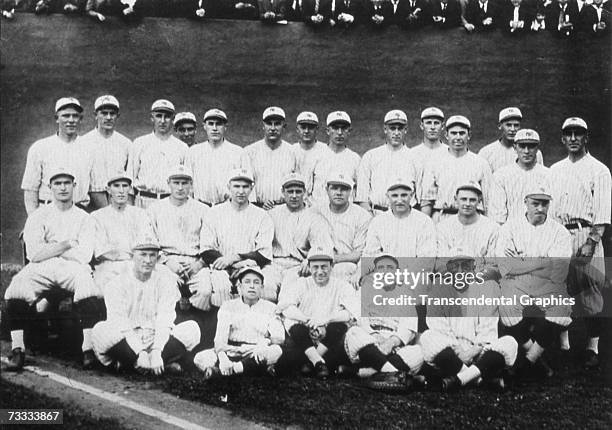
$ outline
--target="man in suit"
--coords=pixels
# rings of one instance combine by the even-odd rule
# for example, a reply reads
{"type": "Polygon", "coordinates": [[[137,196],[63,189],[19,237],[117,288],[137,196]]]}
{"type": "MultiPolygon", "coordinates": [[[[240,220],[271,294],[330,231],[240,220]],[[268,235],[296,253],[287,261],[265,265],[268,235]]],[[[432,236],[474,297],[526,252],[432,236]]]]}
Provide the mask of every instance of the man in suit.
{"type": "Polygon", "coordinates": [[[331,8],[332,0],[293,0],[288,4],[286,18],[292,21],[302,21],[307,24],[314,26],[320,26],[330,22],[332,14],[331,8]]]}
{"type": "Polygon", "coordinates": [[[430,3],[429,10],[429,14],[431,17],[431,21],[435,27],[446,29],[458,27],[461,23],[461,7],[458,0],[434,0],[430,3]]]}
{"type": "Polygon", "coordinates": [[[580,28],[579,10],[576,2],[571,2],[568,0],[558,0],[546,7],[545,17],[546,29],[550,31],[555,35],[559,37],[572,37],[580,28]]]}
{"type": "Polygon", "coordinates": [[[581,22],[583,30],[589,34],[600,37],[608,34],[610,26],[611,16],[610,10],[603,5],[603,0],[593,0],[593,4],[584,6],[581,13],[581,22]]]}
{"type": "Polygon", "coordinates": [[[469,32],[476,30],[479,31],[491,30],[496,28],[498,17],[498,4],[490,0],[469,0],[462,4],[464,5],[462,17],[462,22],[465,29],[469,32]]]}
{"type": "Polygon", "coordinates": [[[499,25],[502,30],[510,34],[516,35],[523,34],[531,30],[533,22],[535,18],[535,10],[522,0],[511,0],[501,9],[499,20],[499,25]]]}
{"type": "Polygon", "coordinates": [[[364,5],[364,0],[331,0],[331,10],[332,18],[330,22],[331,26],[338,24],[347,27],[351,26],[357,23],[364,22],[367,20],[367,16],[366,9],[364,5]]]}

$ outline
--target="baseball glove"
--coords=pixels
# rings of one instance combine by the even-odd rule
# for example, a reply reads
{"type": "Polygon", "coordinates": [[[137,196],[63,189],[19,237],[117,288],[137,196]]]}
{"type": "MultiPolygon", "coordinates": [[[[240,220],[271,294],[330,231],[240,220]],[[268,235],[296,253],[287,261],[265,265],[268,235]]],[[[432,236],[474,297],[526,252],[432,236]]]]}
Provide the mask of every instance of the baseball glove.
{"type": "Polygon", "coordinates": [[[363,381],[363,385],[368,388],[374,390],[389,393],[406,393],[412,391],[413,383],[413,378],[407,372],[399,371],[400,372],[384,373],[378,373],[363,381]]]}

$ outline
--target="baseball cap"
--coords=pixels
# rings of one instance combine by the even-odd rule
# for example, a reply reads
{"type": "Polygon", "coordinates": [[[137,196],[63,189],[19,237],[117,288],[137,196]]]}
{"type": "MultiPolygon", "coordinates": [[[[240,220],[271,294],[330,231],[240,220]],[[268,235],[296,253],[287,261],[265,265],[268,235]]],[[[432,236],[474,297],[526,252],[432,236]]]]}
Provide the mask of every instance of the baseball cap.
{"type": "Polygon", "coordinates": [[[464,116],[460,115],[455,115],[450,117],[449,117],[447,121],[446,122],[446,127],[447,129],[454,125],[461,125],[469,129],[471,129],[471,124],[469,120],[469,119],[464,116]]]}
{"type": "Polygon", "coordinates": [[[108,187],[109,186],[114,182],[121,180],[125,180],[132,184],[132,179],[125,171],[121,170],[116,172],[108,178],[107,183],[108,187]]]}
{"type": "Polygon", "coordinates": [[[62,109],[69,106],[75,107],[79,112],[83,112],[83,109],[78,99],[77,99],[73,97],[62,97],[56,101],[55,107],[55,111],[56,113],[62,109]]]}
{"type": "Polygon", "coordinates": [[[354,183],[352,179],[349,175],[339,172],[333,172],[328,178],[326,182],[327,185],[334,184],[344,185],[349,187],[352,189],[354,185],[354,183]]]}
{"type": "Polygon", "coordinates": [[[254,183],[254,181],[252,173],[248,170],[244,168],[239,168],[237,169],[233,169],[230,173],[228,181],[238,180],[241,179],[246,180],[252,183],[254,183]]]}
{"type": "Polygon", "coordinates": [[[431,117],[436,117],[441,119],[445,119],[444,114],[442,110],[436,107],[428,107],[423,110],[421,114],[421,120],[431,117]]]}
{"type": "Polygon", "coordinates": [[[475,192],[479,195],[482,196],[482,189],[480,185],[476,182],[471,181],[463,184],[458,187],[457,186],[456,193],[457,193],[461,190],[470,190],[475,192]]]}
{"type": "Polygon", "coordinates": [[[499,113],[498,122],[500,123],[508,119],[513,118],[517,118],[522,119],[522,113],[519,108],[513,107],[509,107],[502,109],[499,113]]]}
{"type": "Polygon", "coordinates": [[[549,191],[547,187],[543,184],[538,184],[538,185],[531,187],[525,195],[525,197],[529,197],[534,199],[545,200],[552,200],[552,196],[549,191]]]}
{"type": "Polygon", "coordinates": [[[384,118],[384,124],[393,123],[407,124],[408,121],[407,116],[404,111],[398,110],[392,110],[388,112],[387,113],[384,118]]]}
{"type": "Polygon", "coordinates": [[[386,190],[389,191],[396,188],[402,187],[407,188],[413,191],[414,191],[415,186],[414,185],[414,180],[406,178],[400,177],[390,180],[386,190]]]}
{"type": "Polygon", "coordinates": [[[180,112],[175,115],[173,122],[173,125],[176,126],[181,122],[188,121],[192,122],[197,125],[197,121],[196,118],[194,114],[190,112],[180,112]]]}
{"type": "Polygon", "coordinates": [[[319,246],[310,249],[307,256],[307,260],[310,261],[327,260],[333,262],[333,250],[319,246]]]}
{"type": "Polygon", "coordinates": [[[220,119],[227,122],[228,120],[227,115],[222,110],[215,108],[209,110],[204,114],[203,121],[205,121],[208,119],[213,118],[220,119]]]}
{"type": "Polygon", "coordinates": [[[161,248],[157,240],[153,237],[147,237],[136,241],[132,247],[132,251],[141,250],[154,250],[158,251],[162,249],[161,248]]]}
{"type": "Polygon", "coordinates": [[[243,279],[241,278],[248,273],[254,273],[258,275],[261,279],[263,281],[264,279],[264,275],[261,269],[257,266],[248,266],[240,269],[236,275],[235,274],[235,279],[239,280],[243,279]]]}
{"type": "Polygon", "coordinates": [[[384,253],[384,252],[379,254],[374,258],[373,262],[375,266],[380,260],[387,258],[393,260],[398,267],[399,267],[399,263],[398,259],[394,256],[388,253],[384,253]]]}
{"type": "Polygon", "coordinates": [[[302,112],[297,116],[296,123],[300,124],[301,123],[305,123],[317,125],[319,124],[319,121],[317,115],[313,112],[307,111],[303,111],[305,112],[302,112]]]}
{"type": "Polygon", "coordinates": [[[49,185],[56,178],[60,176],[67,176],[72,178],[74,181],[76,177],[74,173],[69,169],[65,167],[55,167],[51,169],[51,174],[49,177],[49,185]]]}
{"type": "Polygon", "coordinates": [[[264,121],[269,118],[272,117],[279,117],[283,119],[283,121],[286,117],[285,113],[283,109],[279,107],[272,106],[267,108],[266,108],[263,113],[262,118],[264,121]]]}
{"type": "Polygon", "coordinates": [[[341,122],[346,123],[350,125],[351,123],[351,119],[347,112],[341,111],[335,111],[330,113],[329,113],[326,120],[326,125],[329,126],[334,123],[339,122],[341,122]]]}
{"type": "Polygon", "coordinates": [[[193,180],[193,176],[191,171],[187,166],[181,165],[180,164],[175,166],[170,170],[170,172],[168,176],[168,180],[175,179],[186,179],[193,180]]]}
{"type": "Polygon", "coordinates": [[[588,130],[587,124],[582,118],[576,117],[568,117],[564,122],[562,126],[562,130],[564,130],[567,128],[583,128],[584,130],[588,130]]]}
{"type": "Polygon", "coordinates": [[[303,176],[298,173],[294,172],[292,172],[284,177],[282,182],[282,186],[283,188],[293,184],[294,185],[300,185],[304,187],[305,187],[306,182],[303,176]]]}
{"type": "Polygon", "coordinates": [[[113,107],[119,110],[120,106],[118,100],[114,96],[110,95],[102,95],[95,100],[94,105],[94,110],[96,111],[102,107],[108,106],[109,107],[113,107]]]}
{"type": "Polygon", "coordinates": [[[173,104],[173,103],[168,100],[164,99],[159,99],[154,102],[153,103],[151,107],[151,111],[164,111],[168,112],[175,113],[175,108],[173,104]]]}
{"type": "Polygon", "coordinates": [[[529,129],[519,129],[516,133],[514,137],[514,143],[523,142],[535,142],[539,143],[540,139],[539,135],[535,130],[529,129]]]}

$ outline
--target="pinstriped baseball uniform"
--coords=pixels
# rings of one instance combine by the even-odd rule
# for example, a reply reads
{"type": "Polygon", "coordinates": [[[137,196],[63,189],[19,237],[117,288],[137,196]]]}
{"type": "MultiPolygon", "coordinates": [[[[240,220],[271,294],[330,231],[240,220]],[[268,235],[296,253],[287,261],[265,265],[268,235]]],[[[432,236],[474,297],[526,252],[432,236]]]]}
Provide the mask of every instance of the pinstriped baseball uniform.
{"type": "Polygon", "coordinates": [[[360,162],[357,175],[357,187],[355,200],[359,202],[369,202],[373,205],[388,207],[388,200],[386,194],[390,180],[399,176],[407,178],[416,178],[416,170],[414,166],[414,160],[410,149],[403,145],[398,150],[394,150],[389,144],[384,144],[365,153],[360,162]]]}
{"type": "MultiPolygon", "coordinates": [[[[486,145],[479,150],[478,154],[488,162],[493,174],[502,167],[515,163],[517,159],[517,155],[513,146],[505,147],[500,140],[497,140],[487,145],[486,145]]],[[[543,166],[543,157],[541,151],[538,149],[536,156],[537,163],[543,166]]]]}
{"type": "Polygon", "coordinates": [[[441,209],[454,206],[454,198],[457,188],[463,184],[476,181],[481,187],[483,192],[483,205],[486,214],[489,204],[491,192],[495,191],[494,180],[488,163],[481,157],[470,151],[459,157],[452,156],[449,151],[429,162],[423,172],[423,200],[429,200],[434,201],[433,209],[441,209]]]}
{"type": "Polygon", "coordinates": [[[448,151],[448,147],[446,144],[440,143],[435,148],[431,149],[423,143],[421,143],[414,147],[410,148],[410,155],[413,160],[413,162],[415,169],[415,181],[416,191],[415,196],[418,202],[422,201],[424,189],[422,185],[425,166],[432,160],[435,160],[442,156],[446,155],[448,151]]]}
{"type": "Polygon", "coordinates": [[[505,223],[508,218],[520,216],[525,214],[525,210],[524,197],[529,190],[538,185],[543,185],[550,189],[551,185],[549,179],[550,173],[549,168],[537,163],[532,169],[528,170],[523,169],[516,163],[511,164],[501,167],[493,175],[496,185],[496,192],[491,196],[488,214],[491,219],[501,224],[505,223]]]}
{"type": "Polygon", "coordinates": [[[489,218],[482,215],[478,215],[478,220],[472,224],[465,225],[460,222],[458,215],[453,215],[436,224],[437,250],[437,256],[442,257],[452,257],[460,254],[478,257],[495,256],[497,232],[499,228],[498,224],[493,221],[489,218]]]}
{"type": "MultiPolygon", "coordinates": [[[[587,153],[584,157],[574,163],[567,158],[560,161],[551,166],[551,179],[554,199],[552,209],[554,218],[564,224],[574,223],[578,220],[586,221],[596,226],[602,226],[611,222],[612,200],[612,181],[610,171],[606,166],[587,153]]],[[[595,249],[593,257],[588,265],[573,267],[576,277],[575,281],[583,288],[573,288],[582,292],[576,297],[588,315],[598,314],[603,308],[603,299],[601,295],[601,290],[605,284],[605,266],[603,245],[600,240],[595,249]]],[[[573,256],[584,245],[592,230],[598,230],[599,235],[603,235],[603,227],[571,228],[573,256]]]]}
{"type": "Polygon", "coordinates": [[[75,185],[73,197],[73,202],[85,204],[89,202],[89,193],[93,165],[93,161],[81,137],[77,137],[75,141],[67,143],[56,134],[37,141],[29,148],[21,188],[25,191],[38,191],[40,200],[52,201],[52,194],[48,186],[50,173],[59,167],[67,169],[75,175],[75,185]]]}
{"type": "Polygon", "coordinates": [[[97,323],[92,330],[92,340],[94,351],[102,364],[109,365],[112,359],[106,354],[115,344],[124,339],[136,354],[144,350],[148,352],[153,349],[163,350],[171,334],[183,343],[187,350],[193,349],[200,342],[200,333],[197,324],[193,321],[187,321],[175,326],[175,305],[180,296],[176,286],[176,277],[168,271],[153,270],[150,279],[144,282],[136,278],[133,273],[133,267],[128,267],[109,283],[104,297],[107,311],[107,320],[97,323]]]}
{"type": "Polygon", "coordinates": [[[330,151],[328,145],[317,140],[313,145],[313,147],[307,150],[303,148],[299,142],[293,145],[297,160],[298,170],[306,180],[306,194],[307,198],[311,196],[313,192],[314,182],[314,172],[317,165],[330,155],[330,151]]]}
{"type": "Polygon", "coordinates": [[[108,179],[117,172],[126,170],[128,162],[128,158],[132,143],[132,141],[117,131],[113,131],[112,135],[107,138],[100,134],[97,128],[95,128],[81,137],[81,142],[86,146],[87,150],[94,161],[92,171],[90,189],[93,192],[101,192],[105,191],[108,179]]]}
{"type": "Polygon", "coordinates": [[[317,164],[314,170],[312,199],[313,205],[328,204],[329,201],[326,189],[327,186],[326,181],[332,172],[341,172],[352,178],[355,183],[357,183],[357,172],[361,157],[355,152],[347,147],[339,152],[335,152],[330,149],[326,157],[317,164]]]}
{"type": "Polygon", "coordinates": [[[212,204],[217,204],[223,202],[228,199],[227,178],[228,172],[234,169],[243,167],[249,168],[243,165],[244,160],[244,149],[224,139],[222,143],[216,146],[207,141],[190,147],[187,153],[185,165],[190,168],[193,173],[193,192],[196,199],[212,204]]]}
{"type": "Polygon", "coordinates": [[[274,150],[262,139],[249,145],[244,148],[244,154],[253,172],[255,182],[254,191],[255,197],[257,202],[262,203],[269,200],[279,203],[284,201],[281,190],[281,186],[283,178],[290,173],[297,171],[298,168],[296,155],[292,145],[287,142],[282,140],[279,146],[274,150]]]}

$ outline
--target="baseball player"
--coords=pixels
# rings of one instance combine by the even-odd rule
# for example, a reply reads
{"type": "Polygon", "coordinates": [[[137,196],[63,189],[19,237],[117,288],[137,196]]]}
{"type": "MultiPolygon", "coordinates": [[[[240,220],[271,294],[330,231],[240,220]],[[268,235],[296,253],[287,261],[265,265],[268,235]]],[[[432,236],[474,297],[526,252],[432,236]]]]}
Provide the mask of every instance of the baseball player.
{"type": "Polygon", "coordinates": [[[89,204],[89,190],[93,162],[89,153],[77,134],[79,125],[83,117],[83,109],[79,101],[72,97],[62,97],[55,103],[55,118],[57,125],[57,132],[51,136],[37,141],[29,148],[21,187],[24,192],[24,202],[27,214],[31,215],[41,204],[49,204],[53,199],[52,190],[46,186],[50,183],[50,174],[60,166],[69,169],[75,176],[75,187],[73,191],[73,198],[74,204],[83,208],[89,204]]]}
{"type": "Polygon", "coordinates": [[[327,180],[328,203],[320,206],[315,207],[316,212],[322,216],[330,226],[334,248],[334,260],[333,275],[342,277],[356,284],[359,276],[359,262],[366,244],[366,236],[371,217],[370,213],[358,205],[350,202],[350,198],[354,184],[352,178],[342,173],[332,173],[327,180]]]}
{"type": "Polygon", "coordinates": [[[330,370],[324,358],[327,352],[343,349],[342,340],[348,328],[347,324],[359,313],[357,292],[345,281],[331,276],[334,257],[332,251],[319,247],[313,247],[308,254],[309,269],[311,276],[304,278],[299,278],[295,284],[282,289],[279,299],[278,309],[283,317],[284,325],[292,343],[282,351],[285,356],[278,365],[280,370],[304,363],[314,371],[317,378],[326,380],[330,375],[330,370]]]}
{"type": "Polygon", "coordinates": [[[296,123],[296,130],[299,141],[293,146],[295,150],[297,159],[298,169],[306,180],[306,201],[310,204],[310,199],[313,192],[314,178],[314,171],[317,165],[325,160],[329,155],[329,148],[326,144],[317,140],[317,134],[319,123],[317,115],[314,112],[304,111],[297,116],[296,123]]]}
{"type": "Polygon", "coordinates": [[[360,162],[357,175],[357,187],[355,200],[365,209],[375,214],[388,211],[387,188],[391,177],[401,175],[415,178],[416,172],[409,149],[404,144],[407,131],[407,116],[402,110],[391,110],[385,115],[383,129],[385,136],[385,144],[366,152],[360,162]]]}
{"type": "Polygon", "coordinates": [[[180,295],[176,287],[176,277],[167,270],[158,270],[156,266],[160,249],[154,238],[142,238],[133,247],[132,264],[124,270],[108,284],[104,298],[107,310],[107,320],[97,323],[92,331],[93,346],[97,357],[104,366],[115,366],[129,369],[134,368],[160,375],[167,369],[167,365],[175,362],[182,366],[190,366],[190,352],[200,341],[200,329],[195,321],[185,321],[175,326],[175,305],[180,295]]]}
{"type": "MultiPolygon", "coordinates": [[[[503,389],[505,383],[500,377],[501,372],[514,364],[517,356],[517,342],[510,336],[498,337],[498,320],[497,307],[481,306],[457,306],[442,304],[428,307],[427,324],[429,328],[419,337],[425,362],[436,369],[442,378],[440,387],[443,392],[452,391],[480,379],[492,382],[496,388],[503,389]]],[[[455,282],[451,286],[443,282],[432,290],[437,297],[460,299],[481,296],[478,283],[472,282],[455,282]]],[[[457,256],[448,261],[447,273],[456,274],[475,273],[475,260],[468,256],[457,256]]]]}
{"type": "Polygon", "coordinates": [[[274,208],[268,212],[274,224],[273,255],[273,263],[263,269],[266,274],[266,284],[274,284],[266,288],[279,290],[282,285],[288,285],[294,283],[298,276],[308,276],[308,262],[305,257],[312,246],[322,246],[328,248],[333,248],[330,227],[326,220],[312,208],[306,208],[305,202],[306,190],[306,181],[302,175],[295,173],[290,173],[282,182],[283,193],[286,204],[274,208]]]}
{"type": "MultiPolygon", "coordinates": [[[[493,173],[504,166],[513,164],[517,158],[517,154],[514,146],[515,135],[521,127],[522,118],[522,113],[519,108],[513,107],[508,107],[501,110],[498,117],[498,125],[501,135],[499,139],[481,148],[477,154],[487,160],[493,173]]],[[[538,163],[543,164],[543,159],[541,151],[538,148],[536,158],[538,163]]]]}
{"type": "MultiPolygon", "coordinates": [[[[351,131],[351,119],[347,113],[342,111],[330,112],[326,119],[328,139],[328,147],[330,151],[327,156],[317,164],[314,171],[312,200],[313,204],[320,205],[326,204],[329,202],[327,194],[327,179],[334,172],[342,172],[348,175],[355,184],[357,177],[357,172],[360,161],[360,156],[348,147],[349,139],[351,131]]],[[[351,202],[354,195],[355,193],[351,193],[351,202]]]]}
{"type": "Polygon", "coordinates": [[[423,132],[423,141],[418,145],[411,148],[410,155],[416,170],[415,172],[416,188],[416,197],[419,208],[423,195],[423,191],[422,184],[424,168],[431,160],[435,160],[446,155],[448,151],[448,146],[442,140],[444,128],[444,115],[443,111],[436,107],[427,107],[421,113],[420,127],[423,132]]]}
{"type": "Polygon", "coordinates": [[[223,375],[242,374],[250,375],[263,373],[269,367],[274,366],[282,354],[281,345],[285,338],[285,331],[282,323],[276,312],[276,305],[261,298],[263,292],[264,274],[257,266],[241,268],[237,276],[237,285],[240,297],[223,303],[218,312],[214,348],[199,352],[194,359],[194,363],[204,374],[205,379],[212,377],[218,372],[223,375]]]}
{"type": "Polygon", "coordinates": [[[169,192],[167,178],[169,170],[178,164],[184,164],[185,158],[188,148],[186,144],[172,135],[172,123],[175,113],[174,105],[169,101],[162,98],[154,102],[151,107],[151,121],[153,125],[153,132],[135,139],[128,163],[128,173],[133,179],[133,187],[136,205],[145,209],[153,202],[169,196],[169,192]]]}
{"type": "Polygon", "coordinates": [[[205,205],[190,197],[193,178],[192,174],[186,166],[177,165],[170,172],[168,178],[169,197],[153,203],[147,209],[156,237],[161,249],[160,263],[165,265],[170,271],[178,276],[178,286],[181,293],[181,299],[182,309],[188,307],[187,300],[198,309],[205,310],[209,308],[210,294],[210,271],[204,270],[205,264],[200,255],[200,238],[209,208],[205,205]]]}
{"type": "Polygon", "coordinates": [[[108,178],[120,171],[125,171],[127,167],[130,148],[132,144],[131,140],[115,130],[116,124],[120,114],[120,106],[118,101],[113,95],[104,95],[97,98],[94,103],[96,126],[93,130],[82,136],[81,140],[85,145],[91,157],[95,161],[92,166],[90,189],[91,205],[93,210],[107,206],[109,203],[107,191],[108,178]]]}
{"type": "Polygon", "coordinates": [[[536,131],[529,129],[521,129],[514,135],[514,146],[517,157],[516,161],[501,167],[495,171],[493,177],[496,184],[496,191],[491,197],[489,216],[501,225],[509,218],[524,214],[524,205],[521,200],[528,188],[543,184],[550,189],[549,178],[549,169],[541,164],[537,163],[537,153],[539,153],[540,139],[536,131]]]}
{"type": "Polygon", "coordinates": [[[182,141],[189,147],[193,146],[196,142],[197,126],[197,122],[196,118],[194,114],[190,112],[179,112],[174,116],[173,122],[174,130],[178,138],[182,141]]]}
{"type": "Polygon", "coordinates": [[[500,280],[501,292],[504,297],[515,297],[516,303],[499,307],[501,322],[505,327],[507,333],[513,336],[521,347],[520,361],[517,365],[518,372],[543,376],[552,376],[552,371],[541,358],[544,350],[551,347],[559,337],[562,328],[569,325],[571,308],[568,302],[565,282],[568,272],[569,260],[572,254],[570,233],[563,226],[548,215],[552,195],[542,184],[527,192],[524,200],[526,207],[526,214],[509,219],[499,230],[496,248],[496,256],[505,257],[499,264],[502,279],[500,280]],[[545,317],[524,318],[525,307],[530,305],[538,309],[545,317]],[[560,300],[547,306],[531,300],[525,305],[525,299],[550,299],[554,297],[560,300]]]}
{"type": "Polygon", "coordinates": [[[241,165],[245,160],[242,148],[228,141],[225,137],[228,126],[228,119],[226,113],[215,108],[207,111],[203,118],[203,126],[207,136],[207,141],[194,145],[188,150],[185,164],[191,169],[194,178],[193,187],[194,197],[204,204],[211,206],[224,202],[229,197],[227,189],[227,172],[243,167],[249,167],[241,165]]]}
{"type": "MultiPolygon", "coordinates": [[[[585,363],[588,367],[595,367],[598,363],[598,338],[602,329],[600,318],[596,318],[603,308],[602,290],[606,284],[603,246],[601,240],[606,225],[610,224],[611,212],[611,177],[609,168],[592,156],[587,150],[588,138],[588,130],[586,122],[582,118],[570,117],[563,122],[561,140],[567,151],[568,157],[552,165],[550,171],[556,201],[553,207],[553,217],[565,226],[570,233],[572,242],[572,256],[580,260],[571,265],[568,281],[570,290],[577,300],[574,313],[585,318],[588,339],[585,363]]],[[[569,350],[569,340],[566,332],[562,336],[561,347],[569,350]]]]}
{"type": "Polygon", "coordinates": [[[11,333],[12,355],[7,370],[21,370],[25,361],[24,329],[33,312],[47,310],[49,295],[59,292],[66,292],[74,295],[74,307],[80,317],[83,331],[83,364],[86,369],[95,363],[91,341],[91,329],[98,319],[103,309],[101,295],[92,278],[89,263],[92,257],[93,249],[94,226],[91,217],[85,212],[73,204],[73,195],[75,187],[75,175],[65,168],[58,168],[46,173],[49,179],[49,187],[53,197],[52,203],[39,208],[28,217],[24,230],[24,237],[29,263],[13,278],[5,293],[6,307],[6,315],[11,333]]]}
{"type": "Polygon", "coordinates": [[[142,209],[129,204],[129,192],[131,188],[131,179],[123,170],[109,175],[106,189],[110,204],[91,213],[95,225],[94,248],[94,255],[95,263],[93,275],[94,281],[103,294],[108,282],[130,264],[131,256],[131,246],[140,238],[153,236],[153,229],[147,213],[142,209]]]}
{"type": "Polygon", "coordinates": [[[264,138],[249,145],[244,148],[246,158],[253,172],[255,183],[255,204],[266,210],[272,209],[276,205],[284,204],[281,192],[281,182],[286,175],[298,169],[296,155],[291,144],[281,139],[286,126],[285,119],[285,112],[280,107],[269,107],[262,113],[264,138]]]}
{"type": "MultiPolygon", "coordinates": [[[[206,291],[213,291],[210,299],[211,305],[218,306],[230,299],[231,282],[230,277],[236,270],[246,266],[257,266],[262,267],[270,263],[272,259],[272,243],[274,235],[274,225],[268,213],[249,202],[249,197],[254,187],[254,180],[250,171],[243,169],[236,169],[230,173],[228,188],[231,200],[215,206],[208,211],[207,218],[202,230],[200,249],[203,260],[211,268],[210,279],[210,286],[206,291]]],[[[277,290],[268,290],[264,289],[263,299],[277,300],[277,290]]]]}
{"type": "Polygon", "coordinates": [[[494,186],[491,170],[486,160],[469,150],[468,146],[471,136],[471,123],[465,116],[451,116],[446,123],[446,138],[450,147],[445,156],[430,161],[424,169],[423,178],[423,199],[421,203],[422,212],[433,217],[435,223],[444,218],[457,213],[454,200],[455,192],[458,186],[468,182],[475,182],[480,185],[483,195],[483,205],[482,210],[486,213],[489,202],[490,191],[494,186]]]}

